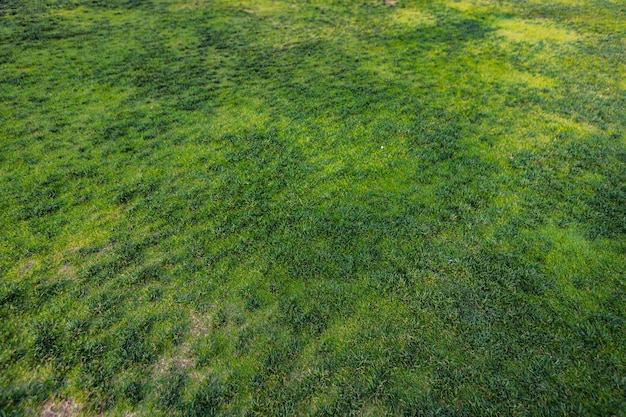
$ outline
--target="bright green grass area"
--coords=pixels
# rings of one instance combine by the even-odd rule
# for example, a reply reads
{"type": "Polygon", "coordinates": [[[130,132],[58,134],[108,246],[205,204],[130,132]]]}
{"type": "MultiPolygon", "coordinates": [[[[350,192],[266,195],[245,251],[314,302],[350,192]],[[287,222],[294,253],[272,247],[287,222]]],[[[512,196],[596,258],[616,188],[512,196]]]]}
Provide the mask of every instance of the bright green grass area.
{"type": "Polygon", "coordinates": [[[0,14],[0,415],[145,415],[155,416],[264,415],[434,415],[457,416],[626,415],[626,3],[619,0],[469,0],[453,1],[400,0],[393,7],[381,1],[276,0],[2,0],[0,14]]]}

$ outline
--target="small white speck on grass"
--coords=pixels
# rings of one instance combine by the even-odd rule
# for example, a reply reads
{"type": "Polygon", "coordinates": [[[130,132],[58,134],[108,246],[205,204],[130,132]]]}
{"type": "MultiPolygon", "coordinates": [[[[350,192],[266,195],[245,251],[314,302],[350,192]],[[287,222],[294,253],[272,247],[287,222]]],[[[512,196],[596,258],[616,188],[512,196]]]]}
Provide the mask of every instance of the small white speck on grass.
{"type": "Polygon", "coordinates": [[[381,149],[384,149],[384,146],[381,145],[381,149]]]}

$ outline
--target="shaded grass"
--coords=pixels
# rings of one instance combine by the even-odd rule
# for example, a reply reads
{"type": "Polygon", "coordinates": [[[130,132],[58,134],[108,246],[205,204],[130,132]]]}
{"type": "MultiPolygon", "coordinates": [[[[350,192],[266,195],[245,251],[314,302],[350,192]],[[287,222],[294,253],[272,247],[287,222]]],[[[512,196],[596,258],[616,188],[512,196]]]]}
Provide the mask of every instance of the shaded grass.
{"type": "Polygon", "coordinates": [[[625,413],[624,276],[624,127],[623,8],[616,2],[399,2],[395,8],[380,3],[291,2],[69,1],[6,2],[0,7],[2,135],[0,286],[0,412],[7,415],[37,415],[51,402],[81,404],[83,414],[220,415],[618,415],[625,413]]]}

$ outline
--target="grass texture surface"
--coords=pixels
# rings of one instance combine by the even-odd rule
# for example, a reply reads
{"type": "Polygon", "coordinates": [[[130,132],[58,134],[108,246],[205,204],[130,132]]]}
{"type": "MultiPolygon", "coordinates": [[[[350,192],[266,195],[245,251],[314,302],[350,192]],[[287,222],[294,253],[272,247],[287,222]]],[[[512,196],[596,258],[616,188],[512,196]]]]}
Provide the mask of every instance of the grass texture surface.
{"type": "Polygon", "coordinates": [[[626,408],[626,3],[621,0],[361,0],[1,0],[0,13],[0,416],[261,416],[402,415],[433,416],[625,416],[626,408]]]}

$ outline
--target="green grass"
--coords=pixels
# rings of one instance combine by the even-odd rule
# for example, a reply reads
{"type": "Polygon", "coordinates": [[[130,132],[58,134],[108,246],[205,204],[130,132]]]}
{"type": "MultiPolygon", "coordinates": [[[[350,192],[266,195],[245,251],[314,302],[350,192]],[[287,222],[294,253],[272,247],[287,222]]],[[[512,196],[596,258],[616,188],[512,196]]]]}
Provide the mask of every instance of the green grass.
{"type": "Polygon", "coordinates": [[[63,415],[238,415],[392,415],[457,416],[626,415],[626,8],[622,0],[402,1],[391,7],[382,1],[284,0],[3,0],[0,9],[0,416],[35,416],[51,410],[63,415]]]}

